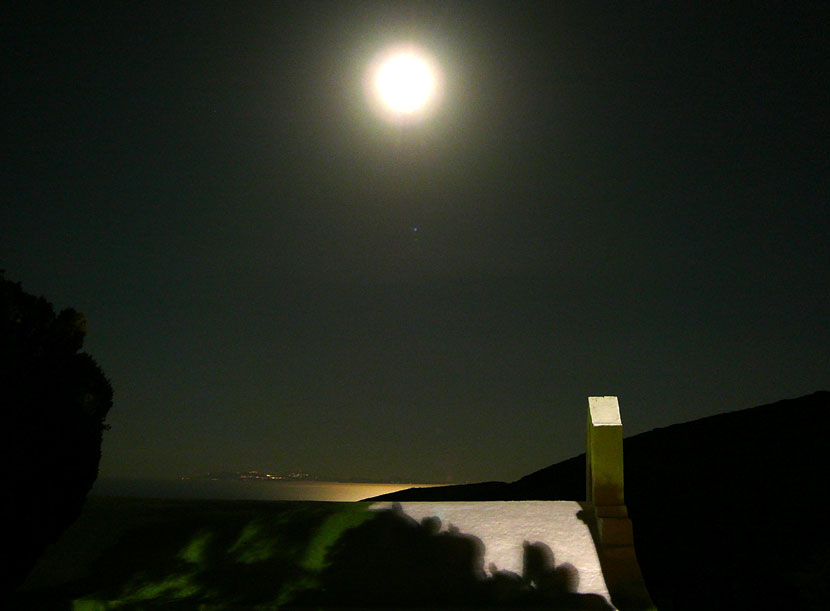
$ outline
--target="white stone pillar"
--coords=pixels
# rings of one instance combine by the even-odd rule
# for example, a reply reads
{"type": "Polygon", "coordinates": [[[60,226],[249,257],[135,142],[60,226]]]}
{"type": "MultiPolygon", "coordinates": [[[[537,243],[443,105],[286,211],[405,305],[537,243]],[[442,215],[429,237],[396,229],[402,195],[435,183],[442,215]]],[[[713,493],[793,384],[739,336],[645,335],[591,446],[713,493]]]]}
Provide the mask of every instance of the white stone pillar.
{"type": "Polygon", "coordinates": [[[615,396],[588,397],[589,407],[586,456],[587,500],[593,503],[596,513],[600,539],[602,543],[621,544],[628,545],[633,544],[630,522],[627,518],[627,512],[624,502],[623,432],[618,400],[615,396]]]}
{"type": "Polygon", "coordinates": [[[597,530],[597,547],[605,578],[614,604],[622,611],[650,611],[655,609],[646,589],[635,554],[632,525],[624,502],[623,432],[618,400],[615,396],[588,397],[589,406],[587,428],[586,463],[586,499],[593,504],[597,530]]]}

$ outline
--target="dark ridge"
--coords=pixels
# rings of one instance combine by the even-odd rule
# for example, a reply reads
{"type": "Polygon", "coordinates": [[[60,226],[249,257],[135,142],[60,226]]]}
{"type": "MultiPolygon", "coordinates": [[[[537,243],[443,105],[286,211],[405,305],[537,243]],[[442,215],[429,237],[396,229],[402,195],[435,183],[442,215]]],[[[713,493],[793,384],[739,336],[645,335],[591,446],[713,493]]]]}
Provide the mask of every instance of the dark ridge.
{"type": "Polygon", "coordinates": [[[412,488],[377,496],[366,500],[379,501],[480,501],[509,500],[507,491],[509,484],[503,482],[493,481],[480,483],[443,486],[424,488],[412,488]]]}
{"type": "MultiPolygon", "coordinates": [[[[767,609],[820,609],[830,596],[830,564],[823,561],[828,539],[821,524],[815,522],[817,496],[830,478],[828,463],[823,457],[822,433],[830,427],[830,392],[820,391],[811,395],[661,428],[624,439],[626,505],[633,522],[638,558],[654,602],[660,610],[740,608],[767,609]]],[[[583,500],[585,496],[584,454],[537,471],[509,484],[484,484],[403,491],[382,497],[386,500],[583,500]]]]}
{"type": "Polygon", "coordinates": [[[586,484],[585,453],[579,455],[525,476],[518,480],[508,485],[513,500],[572,500],[581,501],[586,499],[586,484]]]}

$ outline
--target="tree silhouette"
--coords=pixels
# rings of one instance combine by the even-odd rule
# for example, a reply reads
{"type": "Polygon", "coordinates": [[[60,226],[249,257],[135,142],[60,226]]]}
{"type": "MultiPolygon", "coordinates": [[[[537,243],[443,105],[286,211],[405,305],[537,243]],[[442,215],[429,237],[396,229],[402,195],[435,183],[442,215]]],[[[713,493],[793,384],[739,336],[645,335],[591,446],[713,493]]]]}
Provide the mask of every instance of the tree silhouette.
{"type": "Polygon", "coordinates": [[[91,356],[81,351],[86,328],[86,317],[71,308],[55,314],[53,307],[46,299],[27,294],[19,284],[7,280],[0,270],[0,403],[3,409],[3,443],[6,454],[4,462],[8,518],[4,554],[8,565],[2,572],[2,580],[12,587],[20,583],[49,543],[53,542],[78,516],[88,493],[97,476],[105,417],[112,404],[112,386],[91,356]]]}

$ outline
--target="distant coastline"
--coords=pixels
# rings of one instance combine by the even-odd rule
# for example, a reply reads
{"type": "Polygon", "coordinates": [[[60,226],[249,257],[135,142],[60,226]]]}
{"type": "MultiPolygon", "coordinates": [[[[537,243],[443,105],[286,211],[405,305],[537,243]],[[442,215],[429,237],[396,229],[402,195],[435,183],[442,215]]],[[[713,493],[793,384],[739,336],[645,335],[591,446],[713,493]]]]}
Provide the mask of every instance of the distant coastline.
{"type": "Polygon", "coordinates": [[[89,494],[96,496],[125,497],[163,499],[296,501],[323,501],[346,502],[358,501],[407,489],[429,487],[436,485],[407,482],[347,482],[325,481],[308,478],[279,479],[271,478],[221,478],[204,476],[181,478],[157,478],[101,477],[95,483],[89,494]]]}
{"type": "MultiPolygon", "coordinates": [[[[263,481],[286,482],[308,481],[338,483],[369,484],[400,484],[419,485],[411,478],[395,477],[379,478],[353,477],[346,479],[299,471],[284,473],[273,471],[263,471],[251,470],[249,471],[233,471],[211,472],[203,474],[180,476],[179,480],[240,481],[263,481]]],[[[424,482],[423,485],[435,485],[424,482]]]]}

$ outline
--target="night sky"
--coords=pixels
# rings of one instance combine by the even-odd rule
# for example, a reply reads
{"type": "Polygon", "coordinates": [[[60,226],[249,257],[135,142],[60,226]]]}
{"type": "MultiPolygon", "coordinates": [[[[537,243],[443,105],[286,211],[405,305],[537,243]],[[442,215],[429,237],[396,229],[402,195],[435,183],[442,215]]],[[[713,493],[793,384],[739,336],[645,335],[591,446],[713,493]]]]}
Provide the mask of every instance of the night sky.
{"type": "Polygon", "coordinates": [[[33,4],[3,15],[2,203],[0,207],[0,268],[27,291],[88,315],[87,349],[110,377],[116,393],[101,463],[101,476],[171,476],[222,470],[304,470],[337,477],[402,477],[425,482],[511,480],[582,451],[588,395],[618,395],[627,434],[827,389],[830,369],[827,77],[826,14],[794,4],[652,3],[617,9],[602,3],[293,3],[233,2],[104,2],[91,11],[67,3],[33,4]],[[440,63],[446,81],[442,102],[428,121],[400,125],[374,114],[363,87],[367,67],[388,45],[415,41],[440,63]]]}

